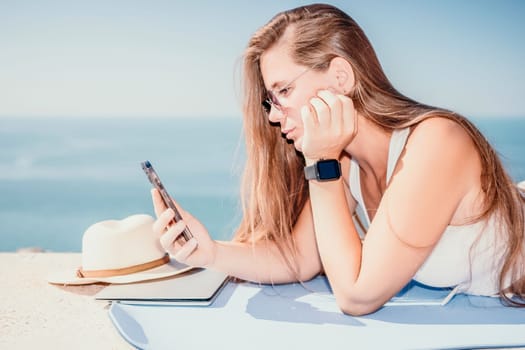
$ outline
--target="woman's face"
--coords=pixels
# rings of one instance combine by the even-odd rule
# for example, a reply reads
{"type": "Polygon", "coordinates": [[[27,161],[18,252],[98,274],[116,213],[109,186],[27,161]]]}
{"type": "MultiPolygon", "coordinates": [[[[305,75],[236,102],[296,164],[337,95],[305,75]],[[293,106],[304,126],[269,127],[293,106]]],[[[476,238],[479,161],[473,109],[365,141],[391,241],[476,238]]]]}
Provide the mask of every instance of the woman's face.
{"type": "Polygon", "coordinates": [[[261,71],[266,90],[271,91],[278,101],[281,106],[277,107],[273,104],[268,115],[269,121],[280,124],[281,131],[286,138],[293,141],[296,149],[301,152],[303,130],[303,125],[300,112],[302,107],[309,104],[309,100],[316,95],[319,90],[329,87],[330,85],[328,74],[310,69],[311,67],[300,66],[293,62],[287,51],[286,45],[277,45],[264,53],[261,57],[261,71]]]}

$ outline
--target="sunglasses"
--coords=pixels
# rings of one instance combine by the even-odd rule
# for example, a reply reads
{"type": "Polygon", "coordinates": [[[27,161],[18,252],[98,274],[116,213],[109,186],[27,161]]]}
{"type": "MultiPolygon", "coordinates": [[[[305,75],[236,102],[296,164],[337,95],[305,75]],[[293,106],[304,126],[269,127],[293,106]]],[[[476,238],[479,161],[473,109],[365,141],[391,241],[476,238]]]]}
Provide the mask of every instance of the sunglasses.
{"type": "MultiPolygon", "coordinates": [[[[283,112],[283,106],[280,102],[275,93],[271,90],[266,90],[266,97],[261,103],[262,106],[265,112],[268,114],[270,113],[272,107],[276,108],[278,111],[283,112]]],[[[306,69],[294,78],[287,84],[283,88],[279,89],[279,93],[285,93],[289,89],[291,85],[295,82],[302,76],[314,67],[306,69]]]]}

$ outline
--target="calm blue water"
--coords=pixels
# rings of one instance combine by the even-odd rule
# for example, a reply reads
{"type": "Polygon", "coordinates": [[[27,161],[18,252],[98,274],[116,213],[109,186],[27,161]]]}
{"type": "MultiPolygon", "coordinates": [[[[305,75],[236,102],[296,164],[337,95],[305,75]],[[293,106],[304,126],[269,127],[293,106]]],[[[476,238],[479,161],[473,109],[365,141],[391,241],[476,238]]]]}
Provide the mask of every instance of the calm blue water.
{"type": "MultiPolygon", "coordinates": [[[[81,251],[81,237],[87,227],[96,221],[121,218],[137,213],[153,214],[149,190],[150,185],[140,167],[140,162],[147,159],[151,161],[171,194],[183,207],[191,212],[205,224],[214,238],[228,239],[239,222],[238,185],[243,162],[240,120],[232,118],[216,119],[40,119],[0,119],[0,251],[13,251],[22,247],[39,247],[53,251],[81,251]]],[[[515,180],[525,179],[525,119],[494,119],[477,119],[475,122],[500,153],[515,180]]]]}
{"type": "Polygon", "coordinates": [[[241,121],[232,118],[219,120],[130,119],[44,119],[0,119],[0,251],[12,251],[22,247],[35,246],[54,251],[81,251],[81,237],[87,227],[97,221],[122,218],[137,213],[154,214],[150,196],[150,184],[139,165],[142,160],[150,160],[170,193],[181,205],[204,223],[214,238],[229,238],[239,221],[238,186],[243,157],[235,154],[240,147],[241,121]]]}

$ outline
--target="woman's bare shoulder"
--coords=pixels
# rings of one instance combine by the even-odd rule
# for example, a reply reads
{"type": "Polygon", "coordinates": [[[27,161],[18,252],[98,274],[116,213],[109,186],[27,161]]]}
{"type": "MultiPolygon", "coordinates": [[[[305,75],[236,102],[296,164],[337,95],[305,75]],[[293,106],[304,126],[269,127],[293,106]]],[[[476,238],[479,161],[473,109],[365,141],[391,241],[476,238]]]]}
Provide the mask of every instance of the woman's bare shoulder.
{"type": "Polygon", "coordinates": [[[421,122],[414,127],[407,143],[408,149],[416,150],[426,153],[431,156],[433,151],[443,155],[454,155],[462,157],[477,153],[474,143],[472,139],[464,128],[457,121],[442,117],[429,118],[421,122]]]}
{"type": "Polygon", "coordinates": [[[439,136],[446,136],[446,139],[455,138],[463,138],[469,140],[469,136],[464,128],[457,122],[451,119],[443,117],[433,117],[424,120],[419,123],[414,127],[413,126],[412,135],[419,135],[420,137],[432,139],[439,136]]]}

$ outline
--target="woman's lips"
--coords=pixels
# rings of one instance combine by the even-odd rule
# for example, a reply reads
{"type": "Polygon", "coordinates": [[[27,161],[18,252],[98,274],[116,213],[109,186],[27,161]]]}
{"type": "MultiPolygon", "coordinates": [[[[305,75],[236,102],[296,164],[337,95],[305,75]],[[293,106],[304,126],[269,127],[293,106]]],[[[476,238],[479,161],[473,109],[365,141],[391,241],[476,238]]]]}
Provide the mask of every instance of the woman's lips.
{"type": "Polygon", "coordinates": [[[295,129],[296,128],[290,128],[292,129],[282,130],[282,134],[284,134],[287,139],[291,139],[292,134],[295,129]]]}

